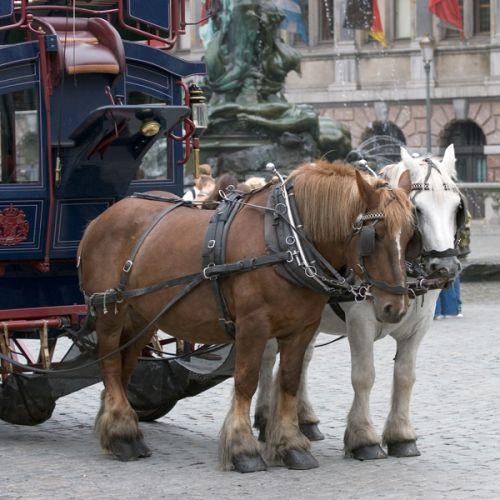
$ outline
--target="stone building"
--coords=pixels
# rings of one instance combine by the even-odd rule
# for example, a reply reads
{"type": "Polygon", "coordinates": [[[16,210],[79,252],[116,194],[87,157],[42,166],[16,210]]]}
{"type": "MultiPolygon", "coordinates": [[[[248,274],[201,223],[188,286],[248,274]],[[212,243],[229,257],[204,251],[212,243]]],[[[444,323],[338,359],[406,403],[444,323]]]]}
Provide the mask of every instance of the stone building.
{"type": "MultiPolygon", "coordinates": [[[[286,94],[290,102],[313,104],[320,113],[343,122],[350,128],[354,147],[375,134],[391,135],[403,142],[413,152],[426,153],[426,75],[419,41],[428,33],[435,41],[435,50],[430,68],[431,136],[432,152],[439,155],[451,141],[455,144],[458,160],[458,172],[460,180],[469,182],[500,181],[500,0],[459,0],[464,20],[464,37],[456,30],[448,28],[428,10],[428,0],[378,0],[387,48],[369,37],[367,32],[343,28],[346,0],[300,0],[306,36],[289,31],[285,35],[288,41],[302,52],[302,74],[290,73],[287,79],[286,94]]],[[[189,57],[200,57],[203,51],[193,28],[192,36],[178,49],[189,57]]],[[[193,17],[198,15],[199,3],[192,0],[193,17]]]]}

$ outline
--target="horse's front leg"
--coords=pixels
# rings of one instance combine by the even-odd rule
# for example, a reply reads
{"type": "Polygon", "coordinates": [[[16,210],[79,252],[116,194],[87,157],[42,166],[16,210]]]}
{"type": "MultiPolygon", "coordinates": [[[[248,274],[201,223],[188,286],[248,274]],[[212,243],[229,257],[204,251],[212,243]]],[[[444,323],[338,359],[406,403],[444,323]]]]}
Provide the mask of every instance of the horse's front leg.
{"type": "Polygon", "coordinates": [[[250,418],[250,405],[257,386],[262,357],[268,338],[268,327],[257,320],[247,318],[244,324],[237,324],[236,335],[236,354],[234,378],[234,392],[231,407],[226,417],[220,434],[219,451],[219,458],[222,468],[226,470],[232,465],[234,469],[242,473],[266,470],[267,466],[260,454],[259,444],[253,434],[250,418]]]}
{"type": "Polygon", "coordinates": [[[383,441],[387,446],[389,455],[400,457],[404,457],[419,456],[420,454],[416,445],[417,436],[410,420],[410,402],[412,390],[416,378],[415,374],[416,356],[419,345],[423,335],[414,335],[410,337],[403,339],[397,341],[397,351],[394,365],[393,388],[391,410],[386,422],[383,434],[383,441]]]}
{"type": "Polygon", "coordinates": [[[259,377],[257,399],[255,408],[254,427],[258,429],[259,433],[259,441],[265,441],[265,435],[267,422],[269,418],[269,411],[271,398],[273,377],[273,370],[276,360],[278,345],[276,339],[275,338],[268,340],[263,354],[259,377]]]}
{"type": "Polygon", "coordinates": [[[306,349],[316,328],[315,327],[309,331],[294,335],[279,341],[280,355],[280,366],[273,393],[273,402],[269,419],[266,430],[266,453],[271,461],[282,462],[292,469],[311,469],[319,466],[317,461],[310,452],[310,442],[300,430],[299,426],[298,415],[297,393],[300,383],[303,360],[306,349]]]}
{"type": "MultiPolygon", "coordinates": [[[[360,460],[387,458],[381,446],[381,438],[374,429],[370,414],[370,395],[375,379],[375,373],[373,352],[374,340],[373,326],[376,322],[366,323],[362,321],[348,324],[348,336],[351,354],[351,380],[354,391],[354,399],[348,417],[346,430],[344,436],[345,455],[360,460]]],[[[359,310],[364,305],[358,305],[358,312],[359,310]]]]}

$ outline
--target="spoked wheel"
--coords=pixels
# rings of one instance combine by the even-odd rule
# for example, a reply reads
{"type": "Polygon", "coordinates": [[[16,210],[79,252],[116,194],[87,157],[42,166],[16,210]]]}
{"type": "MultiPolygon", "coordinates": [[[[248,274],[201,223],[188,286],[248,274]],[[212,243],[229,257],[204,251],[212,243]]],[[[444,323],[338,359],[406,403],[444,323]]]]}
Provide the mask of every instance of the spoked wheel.
{"type": "MultiPolygon", "coordinates": [[[[178,343],[177,350],[182,357],[175,359],[147,356],[141,357],[138,365],[132,374],[128,389],[128,398],[140,421],[149,422],[156,420],[167,414],[176,404],[178,400],[198,394],[220,383],[233,375],[234,367],[234,350],[232,345],[212,346],[204,345],[200,347],[183,345],[178,343]]],[[[156,340],[153,352],[158,356],[158,347],[161,343],[156,340]]]]}

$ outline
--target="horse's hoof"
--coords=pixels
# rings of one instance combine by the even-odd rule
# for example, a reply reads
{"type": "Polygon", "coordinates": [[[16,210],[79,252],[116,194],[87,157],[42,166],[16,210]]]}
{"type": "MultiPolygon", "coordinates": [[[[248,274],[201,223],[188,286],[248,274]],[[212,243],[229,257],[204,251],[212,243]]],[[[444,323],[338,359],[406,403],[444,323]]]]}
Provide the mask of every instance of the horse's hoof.
{"type": "Polygon", "coordinates": [[[286,451],[283,457],[283,461],[286,466],[290,469],[299,470],[306,470],[315,468],[319,467],[319,463],[315,458],[309,451],[296,449],[291,449],[286,451]]]}
{"type": "Polygon", "coordinates": [[[388,451],[388,455],[398,457],[409,457],[420,456],[421,454],[418,449],[416,445],[416,440],[410,440],[412,441],[407,441],[391,443],[387,443],[388,451]]]}
{"type": "Polygon", "coordinates": [[[350,456],[353,458],[361,461],[368,460],[382,459],[387,458],[387,454],[385,452],[379,444],[372,444],[374,445],[362,446],[350,452],[350,456]]]}
{"type": "Polygon", "coordinates": [[[141,458],[149,457],[152,453],[142,439],[131,440],[129,439],[114,439],[111,444],[110,447],[112,453],[119,461],[132,461],[141,458]]]}
{"type": "Polygon", "coordinates": [[[300,431],[311,441],[320,441],[325,439],[325,437],[319,429],[318,425],[314,423],[310,423],[312,424],[300,424],[300,431]]]}
{"type": "Polygon", "coordinates": [[[267,465],[259,454],[255,455],[250,455],[242,454],[234,457],[232,460],[233,465],[235,470],[242,473],[247,473],[263,471],[267,471],[267,465]]]}
{"type": "Polygon", "coordinates": [[[136,441],[136,449],[139,458],[145,458],[150,457],[152,453],[148,446],[145,443],[143,439],[140,439],[136,441]]]}

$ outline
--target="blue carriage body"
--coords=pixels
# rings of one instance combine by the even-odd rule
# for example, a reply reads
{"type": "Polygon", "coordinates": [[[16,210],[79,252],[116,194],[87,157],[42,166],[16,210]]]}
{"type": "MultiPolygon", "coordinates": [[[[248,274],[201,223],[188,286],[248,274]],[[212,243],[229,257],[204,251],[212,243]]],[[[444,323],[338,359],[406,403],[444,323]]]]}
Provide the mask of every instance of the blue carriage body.
{"type": "Polygon", "coordinates": [[[76,250],[86,225],[113,203],[131,193],[159,190],[181,194],[183,187],[183,143],[171,138],[173,134],[182,137],[182,121],[191,114],[185,103],[183,78],[206,71],[204,64],[182,60],[142,40],[137,26],[151,31],[151,38],[158,39],[179,31],[178,20],[184,2],[122,0],[110,3],[108,10],[79,9],[77,17],[63,7],[32,7],[25,2],[15,11],[13,1],[0,3],[0,315],[0,321],[57,314],[84,304],[78,288],[75,262],[76,250]],[[134,23],[127,32],[127,20],[134,23]],[[120,32],[112,25],[120,25],[120,32]]]}

